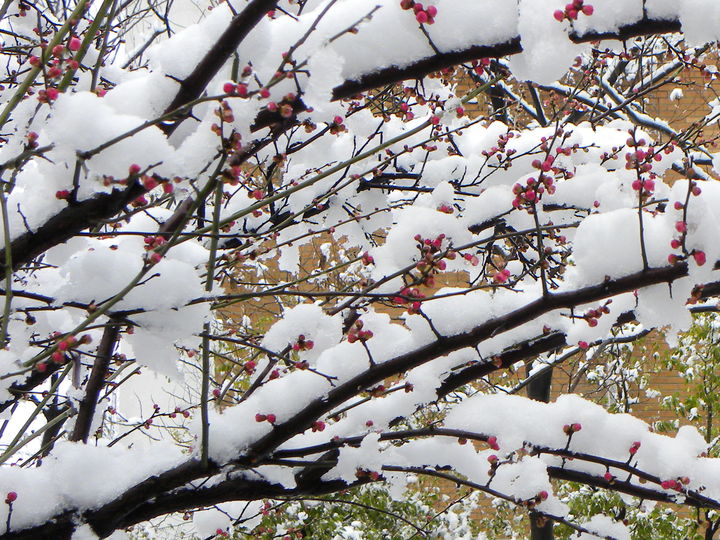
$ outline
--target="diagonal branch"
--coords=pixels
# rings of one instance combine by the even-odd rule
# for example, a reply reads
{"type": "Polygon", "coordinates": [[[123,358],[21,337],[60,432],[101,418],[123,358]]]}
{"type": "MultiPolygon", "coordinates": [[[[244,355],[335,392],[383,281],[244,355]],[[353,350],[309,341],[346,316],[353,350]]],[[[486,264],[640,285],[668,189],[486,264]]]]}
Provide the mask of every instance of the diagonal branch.
{"type": "Polygon", "coordinates": [[[104,330],[102,338],[97,350],[95,361],[86,387],[85,394],[81,402],[73,431],[69,438],[70,441],[80,441],[87,443],[99,396],[104,385],[114,348],[119,337],[120,327],[116,322],[110,321],[104,330]]]}

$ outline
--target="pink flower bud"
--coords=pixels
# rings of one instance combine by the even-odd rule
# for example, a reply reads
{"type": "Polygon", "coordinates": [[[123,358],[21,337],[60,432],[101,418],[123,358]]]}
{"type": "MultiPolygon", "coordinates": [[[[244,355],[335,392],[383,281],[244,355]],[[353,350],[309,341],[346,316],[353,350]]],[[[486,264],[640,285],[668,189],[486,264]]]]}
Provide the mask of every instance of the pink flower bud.
{"type": "Polygon", "coordinates": [[[694,258],[697,265],[700,266],[704,265],[706,262],[706,255],[704,251],[696,250],[692,253],[693,258],[694,258]]]}
{"type": "Polygon", "coordinates": [[[76,51],[80,49],[81,45],[81,40],[77,37],[73,37],[69,40],[68,47],[71,51],[76,51]]]}

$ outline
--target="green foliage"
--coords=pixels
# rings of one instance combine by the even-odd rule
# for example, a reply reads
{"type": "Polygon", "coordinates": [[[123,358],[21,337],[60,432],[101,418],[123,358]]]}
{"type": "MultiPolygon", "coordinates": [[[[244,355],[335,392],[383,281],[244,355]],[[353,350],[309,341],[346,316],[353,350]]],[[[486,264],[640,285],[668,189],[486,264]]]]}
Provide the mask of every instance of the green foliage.
{"type": "MultiPolygon", "coordinates": [[[[688,332],[681,336],[679,346],[667,360],[666,367],[675,371],[685,380],[685,392],[666,397],[663,401],[663,406],[673,411],[677,416],[694,425],[699,429],[708,443],[713,442],[708,451],[713,457],[718,455],[716,440],[720,432],[716,418],[720,410],[720,335],[720,317],[714,314],[698,316],[695,323],[688,332]]],[[[678,427],[673,423],[661,423],[656,427],[661,431],[672,431],[678,427]]]]}
{"type": "Polygon", "coordinates": [[[294,501],[268,501],[260,523],[250,531],[234,533],[231,537],[236,540],[260,540],[281,539],[294,540],[300,538],[338,540],[371,540],[439,538],[468,539],[480,538],[470,515],[476,504],[477,494],[465,496],[458,492],[457,499],[461,499],[460,503],[455,505],[435,487],[424,485],[418,490],[409,489],[401,500],[394,500],[383,485],[370,485],[330,496],[294,501]]]}
{"type": "MultiPolygon", "coordinates": [[[[568,483],[561,486],[558,494],[571,510],[569,517],[570,521],[581,523],[598,514],[613,516],[618,520],[622,520],[629,526],[633,539],[642,540],[653,538],[699,540],[703,538],[697,520],[693,519],[687,514],[678,514],[676,509],[646,501],[642,501],[629,497],[621,497],[618,493],[595,489],[588,486],[572,483],[568,483]]],[[[569,540],[577,534],[574,530],[559,523],[554,529],[557,540],[569,540]]]]}

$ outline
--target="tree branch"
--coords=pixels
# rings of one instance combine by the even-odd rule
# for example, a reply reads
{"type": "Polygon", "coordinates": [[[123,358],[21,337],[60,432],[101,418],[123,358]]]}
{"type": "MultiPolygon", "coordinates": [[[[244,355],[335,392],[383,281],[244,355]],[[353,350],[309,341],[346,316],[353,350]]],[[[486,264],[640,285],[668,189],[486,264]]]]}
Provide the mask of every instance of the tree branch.
{"type": "Polygon", "coordinates": [[[80,441],[87,443],[96,408],[98,397],[104,385],[113,351],[119,337],[120,327],[116,322],[110,321],[104,330],[102,338],[97,350],[95,361],[87,384],[84,397],[81,402],[73,431],[69,438],[70,441],[80,441]]]}

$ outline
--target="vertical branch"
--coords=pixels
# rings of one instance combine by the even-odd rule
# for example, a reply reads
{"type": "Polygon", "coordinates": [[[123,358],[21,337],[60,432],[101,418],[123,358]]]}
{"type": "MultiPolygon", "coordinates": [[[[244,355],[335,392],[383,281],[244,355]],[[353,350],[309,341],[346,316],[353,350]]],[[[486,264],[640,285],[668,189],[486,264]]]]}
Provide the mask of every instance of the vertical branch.
{"type": "MultiPolygon", "coordinates": [[[[639,226],[640,242],[641,254],[643,265],[643,270],[648,270],[649,266],[646,249],[644,235],[644,231],[643,210],[644,206],[643,201],[643,188],[641,183],[641,187],[638,191],[639,202],[638,205],[638,214],[639,226]]],[[[640,178],[639,172],[637,177],[640,178]]]]}
{"type": "MultiPolygon", "coordinates": [[[[203,467],[208,467],[209,435],[209,414],[208,410],[210,367],[210,323],[205,323],[203,331],[202,364],[201,403],[201,420],[202,424],[201,437],[201,463],[203,467]]],[[[214,202],[210,244],[210,251],[206,278],[205,289],[209,294],[212,290],[214,279],[214,271],[216,260],[221,205],[224,185],[222,181],[217,181],[214,202]]]]}
{"type": "Polygon", "coordinates": [[[543,296],[548,296],[547,276],[545,267],[547,263],[546,262],[542,233],[542,228],[539,221],[538,212],[538,207],[533,201],[532,211],[537,233],[537,242],[538,258],[540,270],[543,296]]]}
{"type": "Polygon", "coordinates": [[[209,349],[210,345],[209,341],[210,323],[205,323],[203,327],[202,350],[202,374],[200,404],[201,408],[201,466],[206,469],[209,465],[209,413],[208,409],[209,389],[209,372],[210,368],[209,349]]]}
{"type": "MultiPolygon", "coordinates": [[[[2,319],[2,324],[0,328],[0,347],[4,347],[8,340],[8,330],[13,296],[12,291],[12,280],[13,272],[9,269],[12,269],[12,249],[6,249],[4,263],[7,270],[4,277],[5,281],[5,300],[2,319]]],[[[4,185],[0,189],[0,205],[2,213],[3,241],[5,246],[10,246],[9,218],[7,214],[7,200],[4,185]]]]}
{"type": "Polygon", "coordinates": [[[78,415],[73,431],[69,438],[70,441],[81,441],[86,443],[89,435],[97,404],[97,400],[105,381],[113,351],[119,338],[120,328],[117,322],[111,320],[105,328],[101,341],[98,347],[95,360],[86,388],[84,397],[80,404],[78,415]]]}
{"type": "MultiPolygon", "coordinates": [[[[551,367],[539,376],[531,380],[527,387],[527,394],[530,399],[548,403],[550,399],[553,368],[551,367]]],[[[535,511],[530,511],[529,513],[531,540],[554,540],[554,521],[540,513],[535,511]]],[[[532,361],[526,364],[526,377],[530,377],[533,365],[532,361]]]]}

